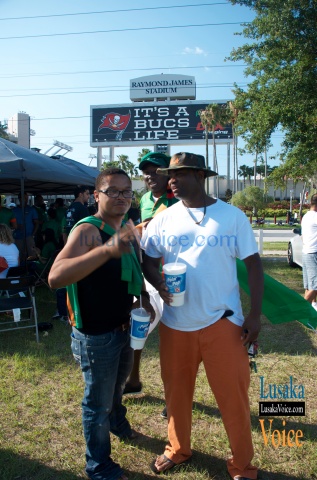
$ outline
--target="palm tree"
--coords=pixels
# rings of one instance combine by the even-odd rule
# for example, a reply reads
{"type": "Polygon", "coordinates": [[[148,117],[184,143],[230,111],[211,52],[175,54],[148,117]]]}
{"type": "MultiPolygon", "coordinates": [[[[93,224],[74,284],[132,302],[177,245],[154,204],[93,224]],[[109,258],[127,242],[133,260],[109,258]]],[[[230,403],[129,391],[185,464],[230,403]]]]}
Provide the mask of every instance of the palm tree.
{"type": "Polygon", "coordinates": [[[234,181],[233,183],[237,182],[233,189],[234,191],[238,191],[238,157],[237,138],[235,125],[239,114],[239,109],[235,107],[234,102],[230,101],[229,103],[228,101],[229,112],[230,110],[231,116],[230,121],[232,125],[233,139],[233,161],[234,173],[233,177],[234,181]]]}
{"type": "MultiPolygon", "coordinates": [[[[200,112],[200,116],[202,124],[206,130],[206,149],[208,152],[208,131],[212,131],[213,145],[213,170],[218,173],[218,166],[216,148],[215,135],[215,131],[218,125],[225,125],[231,120],[231,116],[230,111],[227,104],[221,104],[217,103],[215,104],[211,104],[206,107],[206,109],[200,112]]],[[[219,197],[219,177],[218,175],[217,180],[216,196],[219,197]]]]}
{"type": "Polygon", "coordinates": [[[256,170],[256,174],[257,172],[260,176],[260,181],[265,175],[265,165],[261,163],[260,165],[257,165],[256,170]]]}
{"type": "Polygon", "coordinates": [[[250,167],[249,167],[245,165],[241,165],[239,169],[238,170],[238,175],[239,177],[243,177],[243,182],[244,188],[246,187],[245,182],[246,178],[250,175],[250,167]]]}
{"type": "Polygon", "coordinates": [[[138,172],[136,166],[130,161],[129,160],[129,156],[121,154],[123,155],[117,155],[117,160],[112,161],[104,162],[101,169],[105,169],[111,167],[120,168],[124,170],[131,178],[132,180],[132,177],[138,175],[138,172]]]}
{"type": "Polygon", "coordinates": [[[130,161],[129,162],[129,157],[126,155],[120,154],[122,155],[117,155],[118,162],[120,167],[128,173],[132,180],[132,177],[137,175],[138,173],[138,171],[135,165],[130,161]]]}
{"type": "Polygon", "coordinates": [[[7,132],[7,125],[1,123],[1,120],[0,122],[0,138],[5,138],[3,139],[9,140],[9,136],[7,132]]]}
{"type": "Polygon", "coordinates": [[[151,150],[146,148],[142,148],[141,152],[138,152],[138,156],[137,160],[139,164],[140,162],[142,158],[142,157],[151,152],[151,150]]]}

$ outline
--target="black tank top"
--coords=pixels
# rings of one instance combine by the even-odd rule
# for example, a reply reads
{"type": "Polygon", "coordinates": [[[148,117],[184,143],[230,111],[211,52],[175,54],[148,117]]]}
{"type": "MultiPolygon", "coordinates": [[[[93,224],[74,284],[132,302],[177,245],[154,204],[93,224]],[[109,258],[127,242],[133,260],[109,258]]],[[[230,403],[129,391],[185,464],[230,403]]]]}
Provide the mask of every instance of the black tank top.
{"type": "MultiPolygon", "coordinates": [[[[83,279],[77,283],[78,289],[78,296],[83,326],[79,331],[86,334],[104,334],[129,321],[131,308],[133,301],[133,295],[128,294],[128,282],[121,280],[121,259],[110,259],[110,260],[83,279]]],[[[111,237],[108,234],[99,230],[103,244],[111,237]]]]}

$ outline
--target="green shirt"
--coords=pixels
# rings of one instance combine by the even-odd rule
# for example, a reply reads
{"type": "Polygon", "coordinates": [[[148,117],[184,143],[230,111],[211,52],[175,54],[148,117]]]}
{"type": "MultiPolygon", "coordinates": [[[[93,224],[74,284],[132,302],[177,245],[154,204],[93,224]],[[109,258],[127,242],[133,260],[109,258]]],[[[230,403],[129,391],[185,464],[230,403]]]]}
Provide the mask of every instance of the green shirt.
{"type": "Polygon", "coordinates": [[[173,196],[170,198],[168,198],[168,192],[165,193],[159,198],[155,201],[155,200],[151,191],[150,191],[143,195],[140,202],[141,216],[141,220],[144,221],[148,219],[153,217],[155,213],[162,204],[168,208],[179,201],[173,196]]]}
{"type": "Polygon", "coordinates": [[[12,210],[5,207],[0,207],[0,223],[9,226],[10,228],[12,227],[11,222],[12,222],[16,221],[15,216],[12,210]]]}
{"type": "Polygon", "coordinates": [[[42,229],[43,233],[46,229],[52,229],[54,232],[55,238],[57,241],[58,243],[59,239],[59,238],[62,233],[62,228],[60,224],[54,219],[50,219],[46,221],[43,226],[42,229]]]}
{"type": "Polygon", "coordinates": [[[39,232],[43,231],[43,225],[47,219],[47,217],[46,213],[43,209],[43,208],[35,206],[36,210],[38,214],[39,230],[39,232]]]}
{"type": "Polygon", "coordinates": [[[47,263],[49,263],[49,269],[53,263],[53,255],[56,251],[56,247],[53,242],[49,242],[45,244],[44,245],[41,253],[41,257],[46,258],[47,262],[43,265],[40,261],[36,261],[36,269],[39,273],[40,272],[46,267],[47,263]]]}
{"type": "Polygon", "coordinates": [[[67,208],[65,207],[57,207],[56,210],[56,221],[60,224],[62,225],[64,221],[66,216],[66,212],[67,208]]]}

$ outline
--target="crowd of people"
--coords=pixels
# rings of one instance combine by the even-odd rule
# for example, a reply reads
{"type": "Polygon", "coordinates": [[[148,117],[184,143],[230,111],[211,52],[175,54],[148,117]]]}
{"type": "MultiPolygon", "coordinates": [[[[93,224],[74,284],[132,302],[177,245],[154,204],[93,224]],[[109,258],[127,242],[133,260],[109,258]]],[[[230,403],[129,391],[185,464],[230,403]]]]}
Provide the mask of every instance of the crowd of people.
{"type": "MultiPolygon", "coordinates": [[[[131,209],[133,194],[131,179],[124,170],[117,168],[104,169],[96,179],[93,205],[88,205],[90,190],[85,185],[75,189],[73,203],[67,208],[60,197],[47,209],[41,194],[35,197],[35,206],[29,206],[27,194],[24,200],[24,213],[20,205],[11,209],[0,208],[0,256],[7,257],[9,266],[30,259],[33,269],[41,269],[59,251],[50,269],[49,284],[56,291],[57,309],[56,316],[72,324],[71,351],[83,374],[84,390],[82,405],[83,432],[86,444],[86,475],[92,480],[124,480],[128,478],[121,466],[111,458],[110,432],[123,441],[133,441],[138,435],[128,421],[126,408],[122,401],[123,394],[141,394],[143,385],[140,376],[141,350],[131,350],[129,333],[130,312],[141,304],[151,317],[150,333],[158,324],[160,363],[166,406],[161,415],[167,418],[167,443],[165,448],[153,461],[150,467],[157,474],[171,470],[177,465],[188,462],[192,455],[191,442],[192,408],[195,383],[199,365],[203,364],[209,385],[217,401],[232,453],[227,462],[227,470],[233,480],[256,480],[258,468],[252,464],[253,450],[248,393],[250,378],[248,347],[259,338],[263,286],[263,272],[256,242],[249,222],[241,210],[208,195],[205,190],[205,180],[217,173],[206,167],[204,156],[183,152],[171,156],[150,151],[139,163],[147,191],[140,200],[140,210],[131,209]],[[169,292],[162,270],[163,265],[176,261],[186,265],[186,290],[183,305],[173,307],[173,295],[169,292]],[[242,312],[236,266],[237,257],[245,262],[250,290],[250,310],[245,317],[242,312]]],[[[305,297],[316,309],[317,194],[312,199],[311,213],[303,218],[305,297]]]]}

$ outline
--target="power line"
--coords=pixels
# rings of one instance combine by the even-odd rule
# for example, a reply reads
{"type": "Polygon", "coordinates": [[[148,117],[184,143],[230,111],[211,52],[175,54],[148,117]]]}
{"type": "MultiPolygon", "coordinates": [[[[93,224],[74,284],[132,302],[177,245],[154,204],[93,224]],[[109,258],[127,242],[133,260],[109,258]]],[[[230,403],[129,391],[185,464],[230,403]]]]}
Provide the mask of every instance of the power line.
{"type": "MultiPolygon", "coordinates": [[[[125,92],[129,91],[129,88],[113,89],[102,89],[105,87],[96,87],[94,88],[101,88],[97,90],[76,91],[64,92],[52,92],[40,93],[20,94],[4,95],[0,95],[0,98],[9,98],[24,97],[41,96],[64,95],[78,94],[97,93],[125,92]]],[[[234,83],[226,85],[221,85],[200,86],[202,87],[196,85],[196,89],[217,88],[234,88],[234,83]]],[[[238,86],[242,87],[248,84],[238,84],[238,86]]]]}
{"type": "MultiPolygon", "coordinates": [[[[80,74],[111,73],[133,72],[142,71],[146,71],[161,70],[159,71],[167,70],[171,70],[171,67],[150,67],[148,68],[120,69],[96,70],[77,71],[43,73],[36,73],[12,75],[4,75],[0,76],[0,78],[6,79],[15,78],[43,77],[44,76],[60,76],[80,74]]],[[[229,65],[211,65],[189,66],[183,66],[173,67],[174,70],[192,69],[207,68],[228,68],[245,67],[245,64],[231,64],[229,65]]]]}
{"type": "Polygon", "coordinates": [[[208,3],[194,4],[182,5],[166,6],[152,7],[136,8],[128,9],[108,10],[87,12],[67,13],[62,14],[40,15],[34,16],[14,17],[0,18],[0,21],[16,20],[35,19],[39,19],[57,17],[75,16],[86,15],[102,14],[107,13],[119,13],[137,11],[157,10],[162,9],[186,8],[189,7],[213,6],[218,5],[228,5],[228,2],[218,2],[216,3],[208,3]]]}
{"type": "Polygon", "coordinates": [[[182,25],[163,26],[151,27],[146,27],[128,28],[122,29],[100,30],[95,31],[75,32],[71,32],[48,34],[30,35],[20,36],[0,37],[0,40],[19,39],[48,37],[80,35],[94,34],[103,33],[115,33],[133,31],[138,31],[161,30],[183,28],[201,27],[212,26],[237,25],[246,24],[251,22],[222,22],[220,23],[192,24],[182,25]]]}
{"type": "MultiPolygon", "coordinates": [[[[6,89],[1,89],[2,92],[20,92],[45,91],[53,89],[57,91],[62,90],[69,90],[75,87],[74,86],[70,87],[58,87],[52,86],[54,87],[36,88],[26,88],[18,89],[14,88],[6,89]]],[[[222,82],[220,86],[219,83],[214,83],[196,84],[196,88],[205,88],[222,86],[227,87],[233,86],[233,82],[226,83],[222,82]]],[[[90,86],[84,85],[86,86],[79,86],[75,88],[82,89],[104,89],[105,85],[101,86],[89,85],[90,86]]],[[[128,89],[126,85],[108,85],[107,88],[120,89],[124,89],[126,92],[128,89]]],[[[245,83],[238,83],[239,86],[247,85],[246,81],[245,83]]]]}
{"type": "MultiPolygon", "coordinates": [[[[85,64],[97,62],[100,63],[100,58],[96,58],[88,57],[90,58],[73,59],[62,60],[38,61],[34,62],[26,61],[25,62],[19,61],[19,66],[23,65],[27,65],[29,66],[34,64],[38,65],[55,64],[67,63],[69,65],[72,63],[76,63],[80,62],[85,64]]],[[[195,57],[203,55],[195,52],[182,51],[182,52],[173,54],[159,55],[147,55],[129,56],[129,60],[140,60],[144,61],[146,59],[166,58],[170,58],[181,57],[182,59],[190,57],[195,57]]],[[[228,56],[230,53],[230,51],[222,51],[212,52],[202,51],[204,57],[213,56],[220,56],[218,55],[228,56]]],[[[106,63],[112,60],[121,61],[126,61],[126,54],[125,56],[113,57],[103,57],[103,61],[106,63]]],[[[16,61],[12,61],[11,63],[7,63],[1,62],[1,67],[7,67],[16,66],[16,61]]],[[[6,60],[10,60],[7,57],[6,60]]]]}

